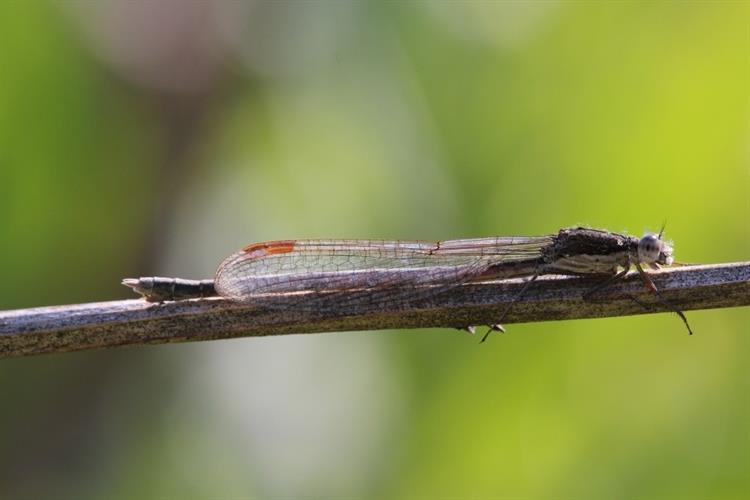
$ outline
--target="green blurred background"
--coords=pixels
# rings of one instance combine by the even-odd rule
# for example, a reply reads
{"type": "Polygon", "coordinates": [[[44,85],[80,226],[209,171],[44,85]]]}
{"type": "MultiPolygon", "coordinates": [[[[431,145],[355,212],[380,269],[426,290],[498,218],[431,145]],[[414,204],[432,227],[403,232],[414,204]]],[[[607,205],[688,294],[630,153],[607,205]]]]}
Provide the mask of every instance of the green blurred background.
{"type": "MultiPolygon", "coordinates": [[[[250,2],[210,1],[54,2],[0,1],[0,309],[131,298],[119,282],[122,277],[154,274],[209,278],[221,258],[247,243],[279,238],[328,237],[442,239],[489,235],[544,234],[581,223],[634,234],[666,224],[679,261],[707,263],[747,260],[750,252],[750,7],[748,1],[636,2],[250,2]]],[[[750,316],[748,308],[687,313],[697,335],[690,337],[673,314],[514,326],[480,347],[475,338],[449,330],[366,332],[237,340],[44,356],[0,361],[0,498],[36,498],[747,498],[750,494],[750,316]]]]}

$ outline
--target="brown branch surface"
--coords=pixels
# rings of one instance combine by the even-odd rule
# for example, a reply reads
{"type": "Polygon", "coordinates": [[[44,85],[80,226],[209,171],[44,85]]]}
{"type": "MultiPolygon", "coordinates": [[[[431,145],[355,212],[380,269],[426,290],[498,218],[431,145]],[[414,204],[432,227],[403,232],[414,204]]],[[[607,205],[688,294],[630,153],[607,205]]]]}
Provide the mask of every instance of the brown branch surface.
{"type": "MultiPolygon", "coordinates": [[[[295,309],[293,296],[281,297],[273,308],[260,309],[256,306],[239,304],[218,298],[154,304],[139,299],[26,309],[0,312],[0,357],[8,357],[124,346],[276,335],[341,331],[420,328],[435,327],[454,328],[495,323],[523,284],[522,279],[462,285],[415,305],[395,310],[362,310],[358,307],[348,307],[344,310],[324,310],[314,311],[295,309]]],[[[635,272],[622,281],[606,288],[587,301],[581,297],[598,283],[588,278],[543,277],[531,286],[505,317],[504,324],[631,315],[670,311],[647,290],[635,272]]],[[[681,310],[736,307],[750,305],[750,262],[678,267],[649,273],[664,299],[681,310]]]]}

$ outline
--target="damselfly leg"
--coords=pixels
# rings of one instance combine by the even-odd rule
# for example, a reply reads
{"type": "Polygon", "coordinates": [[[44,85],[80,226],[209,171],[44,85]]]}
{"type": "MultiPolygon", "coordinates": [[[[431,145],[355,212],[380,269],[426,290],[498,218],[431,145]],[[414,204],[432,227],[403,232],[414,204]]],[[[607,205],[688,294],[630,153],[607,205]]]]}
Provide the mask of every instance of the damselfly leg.
{"type": "MultiPolygon", "coordinates": [[[[690,335],[694,334],[684,313],[666,300],[662,296],[659,290],[650,277],[641,266],[639,262],[634,265],[646,289],[653,293],[659,303],[679,316],[687,328],[690,335]]],[[[583,300],[588,301],[592,300],[592,297],[614,283],[624,278],[630,269],[624,269],[597,285],[582,296],[583,300]]],[[[648,304],[627,293],[628,298],[646,310],[651,310],[648,304]]]]}
{"type": "Polygon", "coordinates": [[[673,312],[678,315],[685,325],[690,335],[694,334],[684,313],[665,299],[662,296],[660,292],[646,272],[642,268],[639,264],[635,264],[636,269],[645,285],[655,296],[660,303],[673,312]]]}
{"type": "Polygon", "coordinates": [[[612,284],[622,279],[629,271],[629,269],[624,269],[623,271],[617,272],[582,295],[582,299],[585,301],[590,301],[593,296],[605,289],[612,284]]]}
{"type": "Polygon", "coordinates": [[[502,322],[512,308],[513,305],[522,297],[532,284],[541,274],[541,270],[538,270],[522,287],[516,295],[511,300],[495,324],[489,325],[488,331],[485,334],[480,342],[481,343],[485,342],[491,332],[496,331],[504,333],[506,331],[502,326],[502,322]]]}

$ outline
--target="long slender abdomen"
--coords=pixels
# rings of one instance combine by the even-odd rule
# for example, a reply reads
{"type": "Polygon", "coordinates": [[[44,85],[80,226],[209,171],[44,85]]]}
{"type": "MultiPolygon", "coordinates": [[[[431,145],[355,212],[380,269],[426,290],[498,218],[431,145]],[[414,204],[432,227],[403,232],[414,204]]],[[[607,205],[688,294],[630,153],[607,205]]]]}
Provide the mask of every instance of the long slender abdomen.
{"type": "Polygon", "coordinates": [[[150,302],[157,302],[181,300],[217,296],[213,280],[190,280],[178,278],[154,277],[142,277],[137,279],[123,279],[122,284],[131,288],[136,292],[142,295],[144,299],[150,302]]]}

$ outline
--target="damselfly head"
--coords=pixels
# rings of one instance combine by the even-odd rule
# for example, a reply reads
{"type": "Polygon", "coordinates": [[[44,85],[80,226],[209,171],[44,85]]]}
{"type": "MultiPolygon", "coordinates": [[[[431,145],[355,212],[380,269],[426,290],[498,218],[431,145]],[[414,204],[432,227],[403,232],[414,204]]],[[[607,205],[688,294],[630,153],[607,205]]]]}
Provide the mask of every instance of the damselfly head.
{"type": "Polygon", "coordinates": [[[661,239],[661,234],[646,233],[640,240],[638,244],[638,257],[640,262],[646,264],[652,264],[671,265],[673,262],[673,248],[669,243],[661,239]]]}

